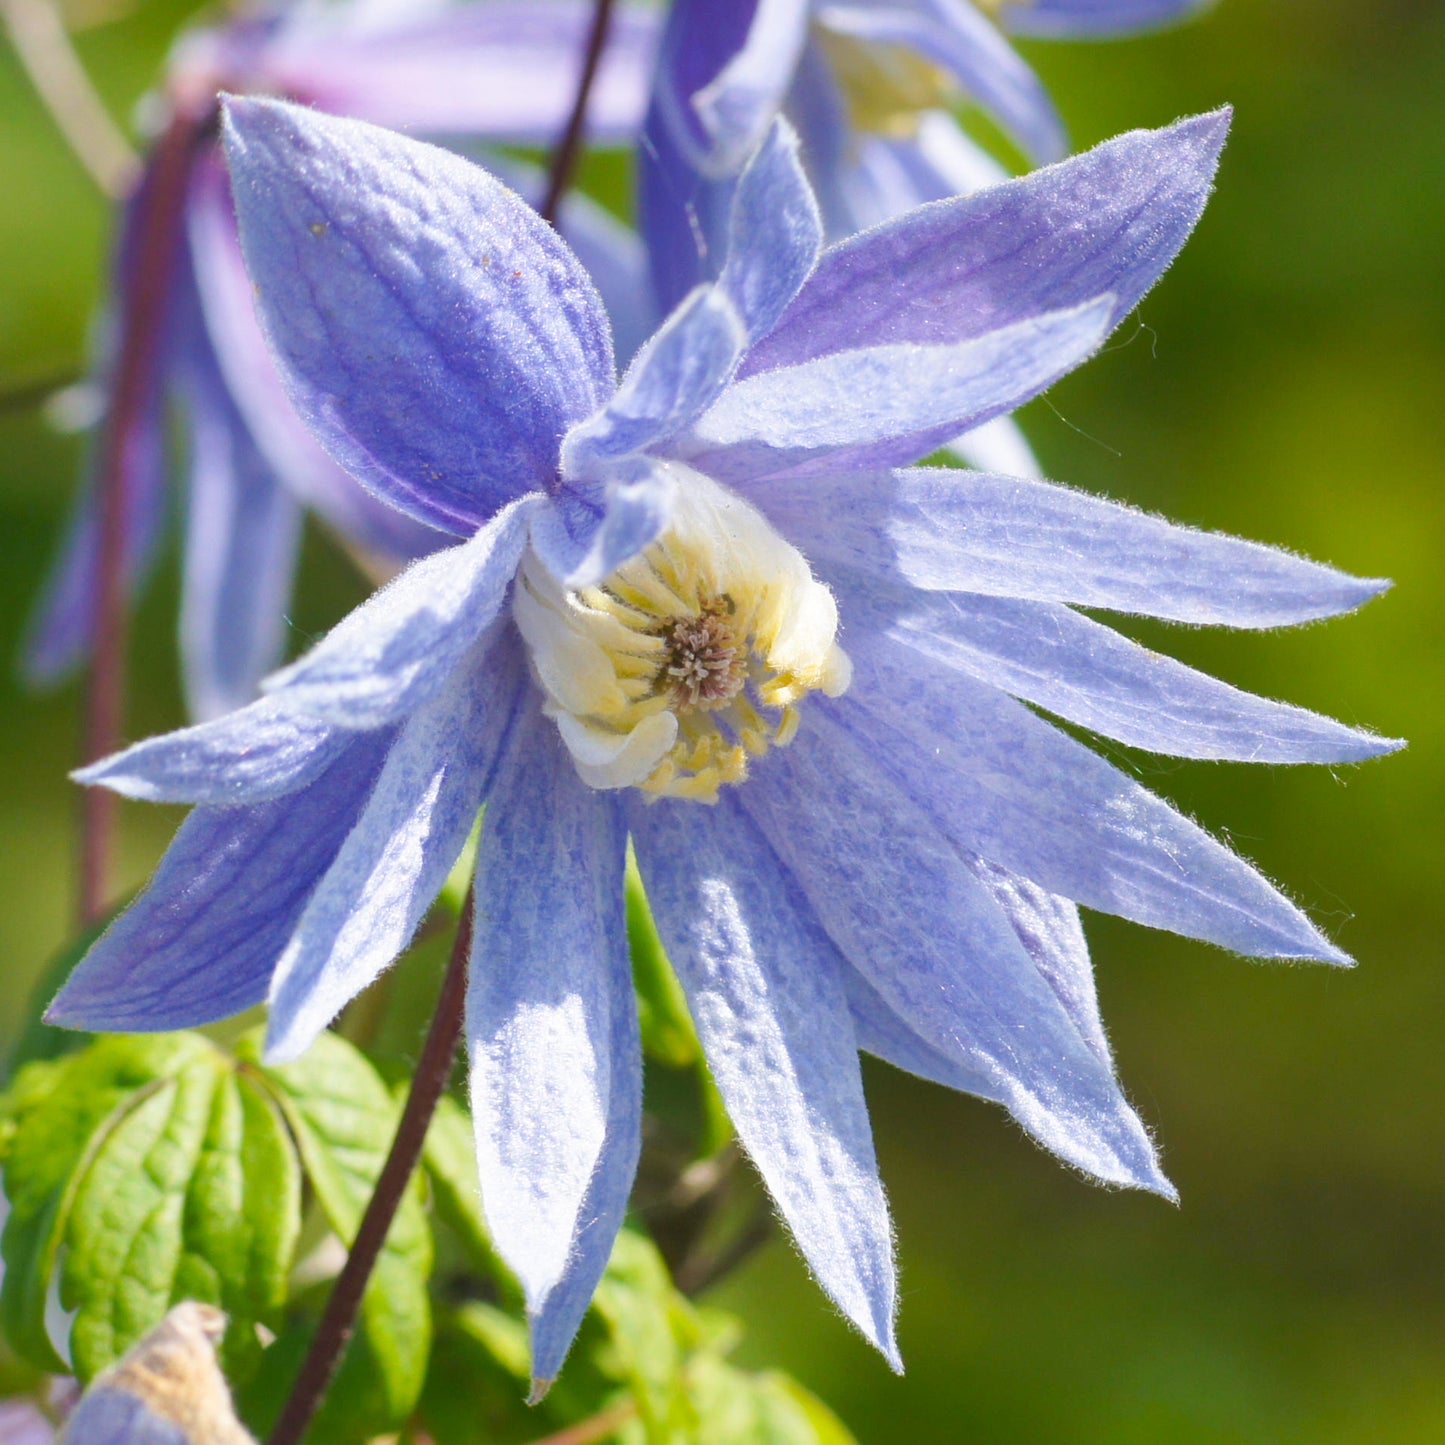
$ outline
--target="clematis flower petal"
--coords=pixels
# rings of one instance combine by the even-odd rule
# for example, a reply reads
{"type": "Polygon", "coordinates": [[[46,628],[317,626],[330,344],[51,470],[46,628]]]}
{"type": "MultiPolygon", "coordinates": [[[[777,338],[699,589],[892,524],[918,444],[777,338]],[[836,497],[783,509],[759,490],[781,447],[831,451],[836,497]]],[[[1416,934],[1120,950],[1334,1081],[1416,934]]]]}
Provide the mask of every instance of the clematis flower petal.
{"type": "Polygon", "coordinates": [[[1040,314],[1073,306],[1108,291],[1117,297],[1111,325],[1127,314],[1173,259],[1203,210],[1227,128],[1229,112],[1224,109],[1159,130],[1130,132],[1069,160],[967,197],[928,205],[831,248],[770,335],[754,346],[739,373],[745,377],[851,348],[905,342],[936,344],[962,341],[1040,314]]]}
{"type": "Polygon", "coordinates": [[[1007,412],[1033,397],[1096,351],[1113,321],[1114,298],[1107,294],[1071,310],[1037,316],[955,345],[896,344],[835,353],[740,381],[675,446],[696,469],[752,492],[761,482],[791,472],[856,469],[914,460],[959,434],[1007,412]]]}
{"type": "Polygon", "coordinates": [[[190,333],[193,342],[181,376],[190,446],[190,461],[180,627],[183,674],[190,714],[200,720],[214,718],[254,700],[263,676],[276,667],[284,653],[287,611],[300,541],[301,513],[299,502],[266,464],[227,391],[197,316],[190,333]]]}
{"type": "Polygon", "coordinates": [[[1079,725],[1128,745],[1174,756],[1255,762],[1301,763],[1357,762],[1396,750],[1403,744],[1349,727],[1309,711],[1249,694],[1130,641],[1111,629],[1060,605],[971,595],[914,593],[891,628],[891,635],[928,656],[1079,725]]]}
{"type": "Polygon", "coordinates": [[[276,476],[349,544],[364,555],[394,561],[422,556],[454,541],[454,534],[426,526],[373,496],[350,477],[324,449],[292,408],[257,319],[254,287],[243,262],[228,178],[218,158],[197,163],[187,204],[189,252],[207,336],[232,402],[244,418],[253,441],[276,476]]]}
{"type": "MultiPolygon", "coordinates": [[[[581,62],[593,8],[579,0],[490,0],[484,5],[449,5],[436,12],[363,27],[351,15],[302,10],[266,48],[262,62],[269,89],[304,98],[325,111],[359,117],[379,125],[434,134],[479,134],[502,143],[551,144],[566,124],[572,91],[571,78],[581,62]]],[[[659,27],[655,15],[641,6],[618,6],[589,99],[588,136],[598,144],[628,142],[642,125],[659,27]]]]}
{"type": "Polygon", "coordinates": [[[1213,0],[1001,0],[999,18],[1004,27],[1015,34],[1057,39],[1100,38],[1129,34],[1177,23],[1203,11],[1213,0]]]}
{"type": "Polygon", "coordinates": [[[822,222],[818,206],[801,168],[798,137],[786,120],[776,120],[737,182],[731,205],[726,258],[719,280],[720,288],[732,299],[744,321],[751,342],[768,333],[815,268],[822,244],[822,222]]]}
{"type": "Polygon", "coordinates": [[[295,792],[309,783],[347,750],[355,734],[298,711],[284,698],[266,697],[228,714],[194,726],[148,739],[72,773],[72,778],[84,784],[104,786],[127,797],[154,802],[231,806],[259,803],[295,792]]]}
{"type": "Polygon", "coordinates": [[[488,810],[478,857],[476,915],[466,1029],[471,1058],[471,1096],[485,1215],[496,1248],[521,1282],[533,1328],[533,1372],[538,1395],[555,1375],[605,1265],[622,1219],[640,1147],[640,1049],[623,914],[625,835],[617,802],[584,786],[533,701],[508,750],[488,810]]]}
{"type": "Polygon", "coordinates": [[[355,735],[348,749],[303,790],[252,807],[198,807],[183,824],[145,891],[114,923],[74,971],[46,1014],[48,1021],[64,1027],[145,1032],[194,1027],[226,1017],[263,1000],[274,965],[314,889],[353,826],[378,775],[393,735],[390,731],[355,735]]]}
{"type": "Polygon", "coordinates": [[[351,999],[378,976],[407,945],[463,847],[486,792],[499,752],[516,719],[525,672],[513,638],[504,633],[501,641],[485,636],[439,695],[415,711],[400,730],[363,811],[309,901],[275,967],[270,987],[266,1055],[273,1062],[296,1059],[351,999]]]}
{"type": "Polygon", "coordinates": [[[901,1368],[894,1339],[895,1282],[890,1221],[877,1172],[849,1013],[834,951],[813,919],[790,900],[777,869],[758,865],[768,850],[730,797],[706,812],[672,800],[633,810],[632,822],[639,865],[665,948],[688,995],[689,1006],[714,1078],[743,1141],[819,1282],[838,1306],[897,1370],[901,1368]]]}
{"type": "Polygon", "coordinates": [[[468,541],[418,561],[344,619],[310,652],[266,681],[267,691],[283,696],[290,706],[348,728],[375,728],[396,721],[440,692],[466,652],[498,615],[526,541],[528,520],[538,500],[526,497],[502,511],[468,541]]]}
{"type": "Polygon", "coordinates": [[[1255,629],[1291,625],[1352,611],[1391,585],[1385,580],[1357,578],[1272,547],[1174,524],[1138,510],[1048,482],[936,468],[913,468],[885,475],[855,473],[773,482],[748,493],[811,554],[875,575],[899,574],[913,587],[1076,604],[1194,624],[1255,629]]]}
{"type": "Polygon", "coordinates": [[[893,783],[867,750],[812,708],[801,737],[738,795],[741,806],[756,822],[838,947],[880,996],[933,1050],[984,1072],[994,1093],[1021,1124],[1054,1151],[1100,1179],[1167,1192],[1147,1135],[1119,1089],[1112,1070],[1081,1034],[994,900],[917,804],[893,783]],[[908,847],[879,848],[879,818],[908,847]]]}
{"type": "Polygon", "coordinates": [[[1068,149],[1064,127],[1041,81],[988,20],[966,0],[897,0],[885,5],[873,0],[822,0],[817,13],[822,26],[867,44],[903,46],[933,61],[951,73],[967,93],[1012,137],[1035,164],[1058,160],[1068,149]]]}
{"type": "Polygon", "coordinates": [[[339,462],[374,493],[427,524],[466,535],[499,507],[552,479],[558,442],[569,427],[595,411],[613,384],[612,348],[606,315],[589,278],[556,233],[499,182],[455,155],[369,126],[270,101],[228,100],[224,123],[246,263],[259,292],[259,310],[294,405],[339,462]]]}
{"type": "Polygon", "coordinates": [[[573,427],[562,442],[561,473],[568,481],[590,475],[614,460],[675,436],[711,406],[733,375],[748,339],[742,319],[726,293],[717,286],[697,287],[643,347],[623,377],[613,398],[595,415],[573,427]]]}
{"type": "Polygon", "coordinates": [[[846,736],[892,774],[958,845],[1077,903],[1259,957],[1305,958],[1337,963],[1350,961],[1251,866],[1097,755],[1002,694],[881,635],[853,630],[848,650],[856,669],[849,696],[832,717],[815,708],[827,747],[847,747],[846,736]]]}

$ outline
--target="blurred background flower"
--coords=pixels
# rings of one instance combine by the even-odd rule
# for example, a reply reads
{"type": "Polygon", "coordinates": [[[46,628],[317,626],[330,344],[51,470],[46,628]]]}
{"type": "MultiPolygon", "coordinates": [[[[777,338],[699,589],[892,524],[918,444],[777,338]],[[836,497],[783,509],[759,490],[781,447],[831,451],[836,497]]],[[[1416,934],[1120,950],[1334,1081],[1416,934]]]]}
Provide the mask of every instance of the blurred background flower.
{"type": "MultiPolygon", "coordinates": [[[[1021,1143],[997,1112],[870,1064],[868,1090],[899,1235],[906,1378],[897,1381],[820,1308],[802,1265],[783,1242],[772,1243],[713,1296],[749,1317],[748,1362],[781,1364],[823,1394],[864,1440],[1059,1442],[1428,1442],[1445,1436],[1445,1072],[1436,1031],[1445,1006],[1438,844],[1445,789],[1441,723],[1445,417],[1445,279],[1439,257],[1445,14],[1423,0],[1226,0],[1199,24],[1118,45],[1017,44],[1048,86],[1077,146],[1232,100],[1238,110],[1216,197],[1188,250],[1107,353],[1024,415],[1046,473],[1197,524],[1287,545],[1360,574],[1394,576],[1397,590],[1355,618],[1298,633],[1170,637],[1168,650],[1237,683],[1414,740],[1388,767],[1348,772],[1175,765],[1110,747],[1109,755],[1232,841],[1286,887],[1361,964],[1352,974],[1254,964],[1099,916],[1088,921],[1103,1002],[1126,1088],[1161,1135],[1183,1206],[1091,1190],[1021,1143]]],[[[23,389],[78,369],[104,263],[109,211],[58,140],[7,50],[0,49],[0,385],[23,389]]],[[[6,677],[2,729],[7,768],[0,824],[7,881],[0,907],[0,1026],[68,925],[76,693],[25,700],[6,677]]],[[[11,656],[72,495],[81,445],[14,406],[0,418],[0,594],[11,656]]],[[[117,116],[148,86],[190,0],[151,0],[100,15],[77,39],[117,116]]],[[[178,594],[174,557],[165,555],[139,624],[131,737],[173,728],[182,716],[170,631],[178,594]]],[[[299,651],[366,590],[328,536],[313,527],[303,537],[303,582],[287,618],[289,650],[299,651]]],[[[124,814],[124,881],[140,882],[174,829],[165,808],[124,814]]],[[[620,207],[627,181],[612,161],[583,171],[592,193],[620,207]]]]}

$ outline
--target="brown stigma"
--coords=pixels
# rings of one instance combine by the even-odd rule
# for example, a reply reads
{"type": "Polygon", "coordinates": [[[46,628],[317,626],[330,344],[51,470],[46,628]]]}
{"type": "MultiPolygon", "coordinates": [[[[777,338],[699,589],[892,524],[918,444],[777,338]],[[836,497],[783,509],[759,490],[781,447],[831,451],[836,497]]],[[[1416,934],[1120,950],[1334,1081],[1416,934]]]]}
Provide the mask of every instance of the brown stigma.
{"type": "Polygon", "coordinates": [[[747,651],[741,640],[735,636],[731,620],[735,609],[731,598],[726,595],[705,600],[698,614],[669,617],[658,630],[665,644],[664,658],[657,674],[658,687],[669,686],[679,707],[707,711],[727,705],[743,688],[747,674],[747,651]]]}

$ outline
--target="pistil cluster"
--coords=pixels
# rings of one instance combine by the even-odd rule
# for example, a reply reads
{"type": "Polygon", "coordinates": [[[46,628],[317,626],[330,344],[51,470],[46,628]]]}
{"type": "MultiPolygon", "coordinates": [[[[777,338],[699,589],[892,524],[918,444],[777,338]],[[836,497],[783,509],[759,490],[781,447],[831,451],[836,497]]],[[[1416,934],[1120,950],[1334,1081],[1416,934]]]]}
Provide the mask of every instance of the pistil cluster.
{"type": "Polygon", "coordinates": [[[534,557],[523,564],[512,607],[552,715],[584,780],[599,788],[639,787],[648,793],[715,803],[721,786],[745,780],[751,760],[791,741],[799,725],[798,703],[813,689],[835,696],[845,691],[852,669],[836,642],[837,614],[832,595],[812,575],[805,559],[752,508],[699,473],[677,467],[680,493],[674,525],[662,538],[595,587],[565,590],[534,557]]]}

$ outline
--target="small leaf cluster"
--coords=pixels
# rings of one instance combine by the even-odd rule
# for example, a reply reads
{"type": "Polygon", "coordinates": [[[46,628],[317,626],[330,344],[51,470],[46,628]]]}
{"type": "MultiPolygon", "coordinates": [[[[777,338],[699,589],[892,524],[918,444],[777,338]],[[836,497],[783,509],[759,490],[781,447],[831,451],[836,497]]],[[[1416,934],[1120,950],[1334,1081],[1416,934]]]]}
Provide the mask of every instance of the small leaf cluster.
{"type": "MultiPolygon", "coordinates": [[[[329,1032],[293,1064],[265,1064],[258,1029],[224,1043],[200,1033],[86,1037],[26,1024],[0,1104],[0,1163],[9,1213],[4,1227],[0,1320],[9,1389],[42,1371],[92,1380],[185,1298],[217,1305],[230,1318],[221,1359],[247,1426],[264,1439],[295,1377],[343,1255],[358,1226],[395,1131],[421,1017],[412,1000],[426,998],[445,951],[434,938],[419,945],[388,982],[395,1004],[345,1022],[366,1044],[329,1032]]],[[[363,1300],[354,1338],[309,1435],[311,1445],[351,1445],[385,1435],[442,1445],[532,1441],[579,1424],[591,1440],[719,1444],[837,1445],[852,1438],[826,1407],[786,1375],[743,1371],[727,1358],[741,1334],[736,1321],[690,1302],[671,1273],[702,1280],[759,1220],[760,1192],[740,1168],[681,995],[634,880],[628,911],[650,1080],[661,1108],[651,1124],[651,1186],[639,1196],[641,1219],[624,1230],[565,1372],[542,1403],[528,1406],[529,1358],[520,1294],[493,1252],[482,1211],[469,1117],[457,1098],[445,1094],[363,1300]]]]}

